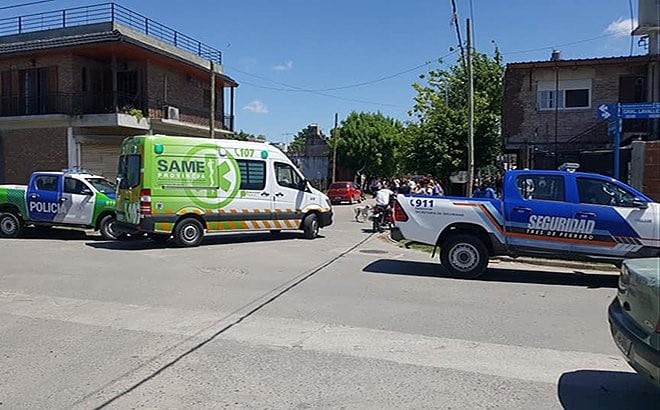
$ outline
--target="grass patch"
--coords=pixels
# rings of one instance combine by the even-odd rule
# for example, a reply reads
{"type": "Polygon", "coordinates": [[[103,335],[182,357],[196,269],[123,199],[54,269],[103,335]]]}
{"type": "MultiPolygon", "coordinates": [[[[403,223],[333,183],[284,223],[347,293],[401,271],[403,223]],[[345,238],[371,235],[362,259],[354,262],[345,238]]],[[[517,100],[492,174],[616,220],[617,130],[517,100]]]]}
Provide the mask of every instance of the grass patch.
{"type": "Polygon", "coordinates": [[[433,251],[434,246],[407,240],[406,241],[405,239],[398,242],[398,247],[403,247],[407,249],[413,249],[422,251],[431,254],[433,251]]]}

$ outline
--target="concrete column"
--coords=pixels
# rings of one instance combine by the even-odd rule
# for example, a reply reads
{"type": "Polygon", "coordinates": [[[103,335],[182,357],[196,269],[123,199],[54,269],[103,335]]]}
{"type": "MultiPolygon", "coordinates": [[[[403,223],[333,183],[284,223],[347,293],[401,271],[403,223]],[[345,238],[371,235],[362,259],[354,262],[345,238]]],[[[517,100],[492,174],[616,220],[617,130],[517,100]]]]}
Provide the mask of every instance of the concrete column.
{"type": "Polygon", "coordinates": [[[640,191],[643,191],[644,172],[645,164],[645,141],[632,141],[632,147],[629,178],[630,185],[640,191]]]}
{"type": "Polygon", "coordinates": [[[69,126],[67,129],[67,157],[68,163],[67,167],[70,169],[79,167],[80,163],[79,158],[80,158],[79,147],[74,135],[73,127],[69,126]]]}

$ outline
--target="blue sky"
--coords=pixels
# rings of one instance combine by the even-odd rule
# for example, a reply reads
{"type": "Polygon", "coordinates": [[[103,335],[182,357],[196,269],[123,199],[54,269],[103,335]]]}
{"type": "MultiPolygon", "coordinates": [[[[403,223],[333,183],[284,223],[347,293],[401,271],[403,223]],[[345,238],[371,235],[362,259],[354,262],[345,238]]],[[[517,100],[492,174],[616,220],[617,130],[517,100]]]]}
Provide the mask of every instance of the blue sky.
{"type": "MultiPolygon", "coordinates": [[[[444,55],[444,66],[455,63],[457,54],[449,51],[457,45],[455,29],[451,24],[451,0],[199,0],[186,2],[166,0],[123,0],[121,5],[223,51],[223,70],[240,84],[236,92],[236,129],[266,136],[269,141],[290,141],[293,135],[311,123],[317,123],[327,135],[332,127],[336,112],[341,122],[351,111],[379,112],[406,122],[415,94],[411,86],[419,75],[442,66],[436,60],[444,55]]],[[[465,40],[465,19],[473,15],[475,49],[492,54],[494,41],[499,47],[506,62],[546,60],[554,47],[561,50],[564,59],[630,55],[630,0],[456,0],[462,34],[465,40]]],[[[91,1],[55,0],[36,5],[0,10],[1,17],[102,3],[91,1]]],[[[35,0],[0,0],[0,7],[29,2],[35,0]]],[[[644,54],[635,37],[633,54],[644,54]]],[[[637,0],[631,0],[635,19],[637,15],[637,0]]]]}

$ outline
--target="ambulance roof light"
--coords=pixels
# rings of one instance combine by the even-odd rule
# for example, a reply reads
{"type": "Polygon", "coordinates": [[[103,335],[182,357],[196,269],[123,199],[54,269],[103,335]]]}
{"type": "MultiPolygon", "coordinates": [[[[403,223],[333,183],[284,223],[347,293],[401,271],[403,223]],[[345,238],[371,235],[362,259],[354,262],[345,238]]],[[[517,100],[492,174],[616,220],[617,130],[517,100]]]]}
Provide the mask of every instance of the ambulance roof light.
{"type": "Polygon", "coordinates": [[[561,171],[574,172],[580,167],[580,164],[576,163],[565,163],[561,165],[560,165],[558,169],[561,171]]]}

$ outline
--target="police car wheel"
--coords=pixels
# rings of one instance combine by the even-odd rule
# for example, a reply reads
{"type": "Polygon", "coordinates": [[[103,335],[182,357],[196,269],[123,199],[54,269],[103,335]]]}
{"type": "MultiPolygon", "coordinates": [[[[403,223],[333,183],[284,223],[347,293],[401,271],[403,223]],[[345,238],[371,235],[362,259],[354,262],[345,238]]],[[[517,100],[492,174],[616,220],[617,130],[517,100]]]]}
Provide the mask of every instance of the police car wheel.
{"type": "Polygon", "coordinates": [[[470,235],[459,235],[451,236],[447,241],[441,245],[440,259],[442,264],[452,276],[464,278],[475,278],[485,273],[489,258],[488,252],[482,241],[475,237],[470,235]]]}
{"type": "Polygon", "coordinates": [[[307,215],[303,221],[303,227],[304,237],[307,239],[313,239],[317,237],[319,232],[319,228],[318,219],[316,214],[310,213],[312,214],[307,215]]]}
{"type": "Polygon", "coordinates": [[[99,224],[99,230],[102,237],[107,240],[115,240],[119,238],[119,234],[114,227],[115,220],[114,216],[110,215],[105,215],[101,220],[99,224]]]}
{"type": "Polygon", "coordinates": [[[196,218],[186,218],[178,222],[174,230],[174,239],[176,244],[181,247],[196,247],[202,242],[204,234],[204,227],[196,218]]]}
{"type": "Polygon", "coordinates": [[[14,214],[10,212],[0,214],[0,237],[9,238],[15,238],[21,235],[23,226],[22,222],[19,217],[14,214]]]}

